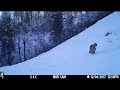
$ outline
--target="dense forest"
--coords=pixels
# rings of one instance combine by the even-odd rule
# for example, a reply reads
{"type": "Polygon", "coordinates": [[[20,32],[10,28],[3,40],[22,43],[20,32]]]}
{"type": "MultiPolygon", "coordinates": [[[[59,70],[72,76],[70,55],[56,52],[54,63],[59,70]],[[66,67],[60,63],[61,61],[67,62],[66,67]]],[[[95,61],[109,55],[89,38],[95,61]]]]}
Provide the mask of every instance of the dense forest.
{"type": "Polygon", "coordinates": [[[83,31],[84,30],[94,24],[101,19],[112,13],[113,12],[105,11],[55,11],[57,12],[49,11],[1,11],[0,20],[0,67],[5,66],[16,64],[27,60],[45,52],[52,49],[53,48],[58,45],[83,31]]]}

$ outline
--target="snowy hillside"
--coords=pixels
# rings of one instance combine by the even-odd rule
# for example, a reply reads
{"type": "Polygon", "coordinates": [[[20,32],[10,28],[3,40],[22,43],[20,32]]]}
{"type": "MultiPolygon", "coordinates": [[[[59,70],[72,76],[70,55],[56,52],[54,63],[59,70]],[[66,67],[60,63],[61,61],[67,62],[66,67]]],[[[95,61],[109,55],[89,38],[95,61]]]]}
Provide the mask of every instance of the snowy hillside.
{"type": "Polygon", "coordinates": [[[7,66],[0,68],[0,71],[2,71],[6,74],[4,75],[31,75],[29,74],[38,75],[54,75],[58,74],[67,75],[78,75],[95,74],[99,74],[103,75],[110,74],[120,74],[120,42],[119,44],[120,38],[120,12],[116,12],[106,17],[84,31],[82,32],[78,35],[59,45],[51,50],[32,59],[25,62],[20,63],[15,65],[9,66],[7,66]],[[97,47],[96,54],[94,55],[88,53],[89,51],[89,46],[96,42],[98,46],[97,47]],[[104,35],[108,32],[112,32],[113,33],[107,36],[104,35]]]}

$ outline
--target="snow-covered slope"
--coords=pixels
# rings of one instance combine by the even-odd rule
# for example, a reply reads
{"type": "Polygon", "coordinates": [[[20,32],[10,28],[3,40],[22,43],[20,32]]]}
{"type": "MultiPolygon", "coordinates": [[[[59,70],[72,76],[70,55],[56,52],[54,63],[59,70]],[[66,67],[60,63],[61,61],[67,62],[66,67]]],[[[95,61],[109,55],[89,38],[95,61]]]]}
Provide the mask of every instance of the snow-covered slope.
{"type": "Polygon", "coordinates": [[[32,75],[30,74],[37,75],[54,75],[58,74],[67,75],[74,75],[99,74],[103,75],[110,74],[120,74],[120,41],[120,16],[119,12],[116,12],[106,17],[98,22],[94,25],[90,27],[86,30],[82,32],[78,35],[72,38],[58,46],[49,51],[34,58],[29,60],[15,65],[9,66],[7,66],[0,68],[0,71],[2,71],[6,74],[4,75],[32,75]],[[88,53],[89,51],[89,46],[95,42],[98,44],[96,52],[96,54],[94,55],[88,53]],[[113,33],[108,36],[105,36],[105,34],[108,32],[112,32],[113,33]]]}

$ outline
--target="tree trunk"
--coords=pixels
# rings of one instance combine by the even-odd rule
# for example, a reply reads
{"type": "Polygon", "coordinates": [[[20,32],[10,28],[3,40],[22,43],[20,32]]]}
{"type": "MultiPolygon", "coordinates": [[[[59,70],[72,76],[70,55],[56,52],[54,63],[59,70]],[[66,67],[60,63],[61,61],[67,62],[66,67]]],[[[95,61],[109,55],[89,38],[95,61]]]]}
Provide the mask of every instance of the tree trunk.
{"type": "Polygon", "coordinates": [[[21,63],[22,62],[21,59],[21,55],[20,44],[20,30],[19,32],[18,43],[19,57],[21,63]]]}
{"type": "Polygon", "coordinates": [[[25,36],[25,32],[24,30],[24,34],[23,37],[24,35],[23,39],[24,51],[24,61],[26,61],[26,42],[25,38],[26,40],[25,36]]]}

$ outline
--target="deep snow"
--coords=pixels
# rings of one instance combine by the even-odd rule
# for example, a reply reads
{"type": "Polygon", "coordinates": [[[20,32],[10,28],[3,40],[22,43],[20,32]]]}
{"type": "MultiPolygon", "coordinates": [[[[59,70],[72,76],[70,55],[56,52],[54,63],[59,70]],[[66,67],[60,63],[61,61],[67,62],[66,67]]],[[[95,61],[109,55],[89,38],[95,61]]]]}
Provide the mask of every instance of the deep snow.
{"type": "Polygon", "coordinates": [[[0,71],[2,71],[6,74],[4,75],[57,75],[55,74],[64,75],[89,75],[93,74],[108,75],[116,75],[120,74],[120,42],[119,44],[120,38],[120,12],[114,12],[114,13],[102,19],[92,26],[88,28],[84,31],[61,44],[51,50],[36,57],[29,60],[15,65],[9,66],[7,66],[0,68],[0,71]],[[94,55],[88,53],[89,51],[89,46],[95,42],[98,44],[96,52],[96,54],[94,55]],[[112,32],[113,33],[108,36],[105,36],[105,34],[108,32],[112,32]]]}

